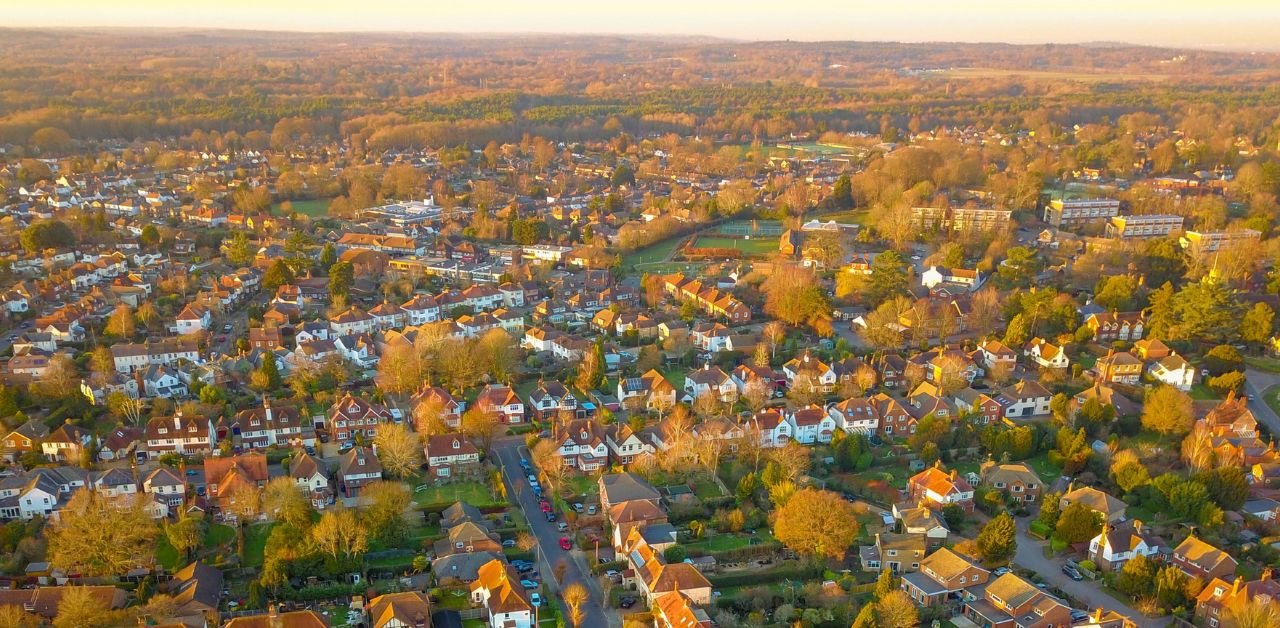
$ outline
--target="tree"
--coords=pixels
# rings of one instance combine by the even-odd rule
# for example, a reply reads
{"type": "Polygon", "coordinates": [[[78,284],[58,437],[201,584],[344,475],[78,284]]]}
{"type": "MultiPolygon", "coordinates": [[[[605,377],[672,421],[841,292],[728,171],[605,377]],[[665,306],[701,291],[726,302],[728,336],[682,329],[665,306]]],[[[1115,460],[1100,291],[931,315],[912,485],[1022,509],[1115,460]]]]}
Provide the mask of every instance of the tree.
{"type": "Polygon", "coordinates": [[[867,604],[861,608],[852,625],[852,628],[878,628],[876,613],[874,604],[867,604]]]}
{"type": "Polygon", "coordinates": [[[376,481],[362,488],[361,495],[368,503],[363,512],[363,519],[368,528],[370,536],[386,545],[391,546],[401,542],[408,536],[408,525],[406,513],[412,501],[412,496],[408,486],[402,482],[384,481],[376,481]]]}
{"type": "Polygon", "coordinates": [[[1166,282],[1148,296],[1147,323],[1144,333],[1149,337],[1158,338],[1169,338],[1171,331],[1177,323],[1176,314],[1174,308],[1175,292],[1171,282],[1166,282]]]}
{"type": "MultiPolygon", "coordinates": [[[[190,513],[183,510],[175,522],[165,522],[163,526],[165,537],[173,548],[189,559],[192,552],[202,544],[205,535],[206,525],[202,516],[190,513]]],[[[288,481],[292,484],[292,479],[284,478],[288,481]]]]}
{"type": "Polygon", "coordinates": [[[483,451],[488,452],[492,442],[504,428],[499,420],[497,413],[486,407],[474,406],[463,413],[461,420],[461,430],[464,435],[478,442],[483,451]]]}
{"type": "Polygon", "coordinates": [[[346,564],[367,550],[369,537],[368,530],[353,509],[338,508],[325,511],[311,531],[310,538],[319,552],[339,564],[346,564]]]}
{"type": "Polygon", "coordinates": [[[1016,551],[1016,523],[1008,511],[1004,511],[994,518],[987,522],[977,536],[976,541],[978,551],[984,562],[989,565],[1002,565],[1007,563],[1013,556],[1016,551]]]}
{"type": "Polygon", "coordinates": [[[238,267],[248,266],[253,260],[256,253],[252,245],[246,232],[242,231],[237,231],[225,246],[225,252],[226,260],[230,265],[238,267]]]}
{"type": "Polygon", "coordinates": [[[37,619],[32,615],[27,613],[21,606],[13,604],[0,606],[0,628],[35,628],[39,625],[37,619]]]}
{"type": "Polygon", "coordinates": [[[115,391],[108,395],[107,400],[107,407],[111,413],[123,418],[129,423],[141,426],[143,417],[142,412],[144,407],[144,403],[141,399],[132,397],[121,391],[115,391]]]}
{"type": "Polygon", "coordinates": [[[93,628],[117,625],[117,619],[107,603],[91,589],[83,586],[72,586],[63,591],[57,607],[58,614],[52,623],[55,628],[93,628]]]}
{"type": "Polygon", "coordinates": [[[1101,515],[1079,502],[1074,502],[1063,509],[1058,519],[1055,529],[1055,537],[1069,544],[1084,542],[1096,536],[1102,527],[1101,515]]]}
{"type": "Polygon", "coordinates": [[[563,458],[559,452],[559,445],[550,439],[543,439],[536,442],[530,450],[531,460],[538,468],[547,484],[553,489],[558,487],[568,470],[563,458]]]}
{"type": "Polygon", "coordinates": [[[875,604],[876,628],[915,628],[919,623],[919,617],[917,608],[909,596],[903,591],[897,590],[879,599],[875,604]]]}
{"type": "Polygon", "coordinates": [[[777,512],[774,524],[774,532],[777,539],[799,553],[810,556],[835,559],[842,558],[847,550],[857,538],[858,526],[852,505],[835,492],[806,488],[795,492],[777,512]]]}
{"type": "Polygon", "coordinates": [[[115,576],[141,564],[149,563],[154,549],[155,525],[144,509],[144,502],[140,497],[127,501],[110,500],[88,489],[80,489],[70,499],[57,520],[46,529],[49,561],[53,567],[67,571],[83,573],[90,576],[115,576]]]}
{"type": "Polygon", "coordinates": [[[136,327],[133,312],[127,304],[119,303],[112,312],[108,319],[104,332],[108,335],[126,339],[134,337],[136,327]]]}
{"type": "Polygon", "coordinates": [[[996,273],[996,285],[1004,289],[1017,288],[1024,288],[1030,286],[1035,276],[1042,269],[1043,265],[1035,250],[1025,247],[1012,247],[1007,251],[1005,260],[999,264],[996,273]]]}
{"type": "Polygon", "coordinates": [[[1038,521],[1046,525],[1051,530],[1055,529],[1059,521],[1061,513],[1061,493],[1053,493],[1046,496],[1042,503],[1038,517],[1038,521]]]}
{"type": "Polygon", "coordinates": [[[1181,569],[1174,565],[1166,565],[1156,573],[1154,583],[1157,597],[1162,607],[1172,609],[1186,605],[1188,601],[1187,595],[1188,577],[1181,569]]]}
{"type": "Polygon", "coordinates": [[[262,491],[248,482],[237,486],[227,495],[222,508],[225,512],[234,516],[241,526],[245,526],[252,520],[262,514],[262,491]]]}
{"type": "Polygon", "coordinates": [[[807,323],[818,335],[827,336],[832,334],[832,310],[822,288],[818,283],[817,276],[812,270],[791,264],[776,266],[772,275],[760,286],[766,297],[764,308],[767,313],[784,323],[795,326],[807,323]]]}
{"type": "Polygon", "coordinates": [[[1030,339],[1031,333],[1030,325],[1022,313],[1018,313],[1008,323],[1003,340],[1004,344],[1008,346],[1018,347],[1022,346],[1030,339]]]}
{"type": "Polygon", "coordinates": [[[1221,341],[1229,341],[1237,335],[1242,312],[1240,304],[1234,292],[1212,273],[1200,281],[1186,286],[1174,296],[1173,309],[1178,321],[1170,338],[1177,339],[1221,341]]]}
{"type": "Polygon", "coordinates": [[[28,252],[38,253],[48,248],[63,248],[73,246],[76,242],[76,238],[69,226],[59,220],[47,220],[34,223],[22,231],[19,236],[20,243],[28,252]]]}
{"type": "Polygon", "coordinates": [[[262,352],[261,357],[262,363],[257,371],[261,379],[262,389],[266,391],[271,391],[276,390],[281,387],[282,382],[274,352],[262,352]]]}
{"type": "Polygon", "coordinates": [[[150,301],[145,301],[138,306],[134,317],[144,326],[151,328],[160,320],[160,316],[154,304],[150,301]]]}
{"type": "Polygon", "coordinates": [[[777,466],[783,480],[795,482],[799,480],[801,475],[805,474],[809,469],[811,461],[809,449],[792,440],[782,447],[773,449],[770,453],[770,458],[777,466]]]}
{"type": "Polygon", "coordinates": [[[604,358],[602,341],[598,340],[584,356],[579,366],[575,384],[581,391],[588,392],[597,389],[604,380],[606,363],[604,358]]]}
{"type": "Polygon", "coordinates": [[[77,366],[69,356],[60,352],[51,359],[44,373],[35,383],[32,387],[38,394],[49,399],[63,400],[79,394],[79,387],[80,375],[77,366]]]}
{"type": "Polygon", "coordinates": [[[900,589],[900,580],[892,569],[886,568],[883,568],[877,579],[873,597],[876,599],[881,599],[896,590],[900,589]]]}
{"type": "Polygon", "coordinates": [[[264,274],[262,281],[263,289],[270,293],[274,293],[280,286],[293,283],[295,277],[294,272],[283,258],[278,258],[273,261],[264,274]]]}
{"type": "Polygon", "coordinates": [[[1134,597],[1150,592],[1153,587],[1155,578],[1155,569],[1153,563],[1144,555],[1139,553],[1124,564],[1116,578],[1115,585],[1117,590],[1129,596],[1134,597]]]}
{"type": "Polygon", "coordinates": [[[1143,485],[1147,484],[1150,480],[1149,472],[1132,450],[1123,450],[1112,457],[1110,472],[1112,478],[1123,491],[1128,493],[1143,485]]]}
{"type": "Polygon", "coordinates": [[[376,378],[379,389],[388,394],[405,394],[413,391],[422,383],[422,364],[415,346],[402,342],[388,345],[379,359],[376,378]]]}
{"type": "Polygon", "coordinates": [[[1192,399],[1185,393],[1169,385],[1160,385],[1146,393],[1141,420],[1143,428],[1165,434],[1184,435],[1190,432],[1194,422],[1194,407],[1192,399]]]}
{"type": "Polygon", "coordinates": [[[1227,625],[1237,628],[1269,628],[1280,625],[1280,603],[1274,599],[1266,596],[1251,597],[1245,604],[1227,609],[1227,625]]]}
{"type": "Polygon", "coordinates": [[[374,441],[378,456],[385,472],[393,478],[406,478],[414,476],[420,471],[423,460],[422,441],[404,423],[388,423],[379,426],[374,441]]]}
{"type": "Polygon", "coordinates": [[[329,283],[329,290],[331,298],[334,302],[344,302],[348,299],[351,288],[354,282],[354,267],[350,262],[340,261],[331,266],[328,271],[329,283]]]}
{"type": "Polygon", "coordinates": [[[1244,388],[1246,381],[1245,375],[1239,371],[1231,371],[1218,376],[1209,378],[1207,382],[1208,387],[1216,393],[1224,396],[1230,393],[1236,393],[1240,391],[1244,388]]]}
{"type": "Polygon", "coordinates": [[[1265,303],[1259,302],[1246,312],[1241,322],[1240,329],[1240,335],[1243,340],[1258,345],[1266,344],[1272,336],[1275,314],[1271,307],[1265,303]]]}
{"type": "Polygon", "coordinates": [[[574,628],[581,626],[585,613],[583,609],[584,604],[589,600],[589,594],[586,588],[580,582],[573,582],[564,589],[562,596],[569,611],[569,617],[574,628]]]}
{"type": "Polygon", "coordinates": [[[876,255],[873,259],[871,265],[871,271],[865,286],[864,294],[870,304],[878,305],[891,297],[906,294],[909,283],[906,263],[901,254],[890,249],[876,255]]]}
{"type": "Polygon", "coordinates": [[[38,129],[30,136],[30,143],[40,151],[42,155],[52,155],[66,152],[71,148],[72,140],[71,135],[66,131],[60,128],[51,126],[38,129]]]}
{"type": "Polygon", "coordinates": [[[153,224],[147,224],[142,230],[139,236],[139,243],[142,248],[149,249],[154,249],[159,245],[161,238],[158,228],[153,224]]]}
{"type": "Polygon", "coordinates": [[[338,260],[336,249],[332,242],[326,242],[322,248],[318,261],[318,265],[320,269],[331,269],[338,260]]]}
{"type": "Polygon", "coordinates": [[[1207,470],[1197,473],[1194,479],[1204,485],[1208,492],[1209,497],[1224,510],[1238,510],[1248,498],[1250,493],[1250,484],[1242,468],[1224,466],[1207,470]]]}
{"type": "Polygon", "coordinates": [[[287,476],[283,476],[270,480],[263,491],[262,504],[262,509],[268,516],[297,530],[304,530],[311,525],[314,510],[308,497],[293,479],[287,476]]]}

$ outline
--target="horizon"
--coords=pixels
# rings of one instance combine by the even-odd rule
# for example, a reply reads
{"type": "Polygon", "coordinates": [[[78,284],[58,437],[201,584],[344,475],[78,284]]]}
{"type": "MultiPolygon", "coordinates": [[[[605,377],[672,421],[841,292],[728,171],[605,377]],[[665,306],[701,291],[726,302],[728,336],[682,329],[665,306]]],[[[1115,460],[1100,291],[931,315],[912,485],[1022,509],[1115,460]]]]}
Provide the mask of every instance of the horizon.
{"type": "Polygon", "coordinates": [[[8,27],[20,29],[76,28],[85,29],[136,28],[330,34],[378,34],[486,36],[565,36],[710,38],[744,43],[772,41],[1001,44],[1024,45],[1065,44],[1107,44],[1228,51],[1280,51],[1274,32],[1280,29],[1280,3],[1242,0],[1211,8],[1180,1],[1129,0],[1120,8],[1100,0],[1083,0],[1069,11],[1026,7],[1010,0],[992,0],[968,11],[953,1],[923,0],[913,4],[911,11],[883,7],[863,0],[841,3],[817,1],[779,9],[757,2],[710,0],[691,7],[672,0],[654,0],[645,9],[605,8],[587,13],[576,8],[579,2],[551,0],[535,6],[509,0],[490,0],[484,10],[468,7],[429,7],[401,0],[368,0],[358,13],[333,0],[277,0],[265,6],[248,0],[229,0],[216,6],[194,6],[177,13],[160,0],[125,0],[107,7],[93,0],[72,0],[56,5],[27,5],[10,9],[8,27]]]}

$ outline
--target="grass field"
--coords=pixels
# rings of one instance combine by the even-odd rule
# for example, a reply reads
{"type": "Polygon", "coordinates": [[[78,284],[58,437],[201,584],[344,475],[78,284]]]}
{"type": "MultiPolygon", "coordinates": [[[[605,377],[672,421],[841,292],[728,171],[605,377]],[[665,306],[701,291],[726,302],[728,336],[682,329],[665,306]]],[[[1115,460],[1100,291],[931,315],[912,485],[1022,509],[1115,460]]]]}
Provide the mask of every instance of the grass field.
{"type": "Polygon", "coordinates": [[[727,551],[750,546],[754,540],[756,544],[770,542],[774,540],[767,530],[759,530],[754,536],[749,534],[717,534],[708,538],[684,544],[688,548],[697,548],[709,552],[727,551]]]}
{"type": "Polygon", "coordinates": [[[1280,360],[1271,357],[1251,356],[1245,356],[1245,364],[1250,368],[1268,372],[1276,373],[1280,372],[1280,360]]]}
{"type": "Polygon", "coordinates": [[[1278,414],[1280,414],[1280,386],[1273,386],[1262,392],[1264,401],[1272,410],[1278,414]]]}
{"type": "Polygon", "coordinates": [[[471,482],[457,482],[440,486],[429,486],[420,491],[415,491],[414,498],[419,505],[450,504],[459,501],[463,501],[473,506],[480,507],[503,503],[492,496],[487,486],[479,482],[469,481],[471,482]]]}
{"type": "Polygon", "coordinates": [[[1060,70],[1016,70],[992,68],[972,67],[968,68],[956,68],[922,74],[926,78],[981,80],[1020,78],[1036,80],[1082,82],[1086,83],[1107,82],[1133,82],[1137,81],[1160,82],[1167,80],[1170,76],[1162,74],[1145,74],[1121,72],[1095,72],[1060,70]]]}
{"type": "Polygon", "coordinates": [[[768,255],[778,250],[778,242],[776,238],[763,238],[743,239],[718,236],[698,236],[693,243],[693,248],[712,248],[741,250],[746,255],[768,255]]]}
{"type": "MultiPolygon", "coordinates": [[[[311,200],[306,200],[286,201],[291,203],[293,211],[312,217],[323,216],[327,215],[327,210],[332,199],[313,199],[311,200]]],[[[276,203],[272,208],[273,212],[280,212],[281,203],[276,203]]]]}
{"type": "Polygon", "coordinates": [[[257,568],[262,566],[267,539],[274,525],[273,523],[252,525],[245,529],[245,545],[244,549],[245,555],[241,566],[257,568]]]}
{"type": "Polygon", "coordinates": [[[625,267],[636,267],[641,265],[665,262],[671,257],[676,247],[686,236],[681,235],[665,239],[646,247],[641,248],[623,255],[621,263],[625,267]]]}

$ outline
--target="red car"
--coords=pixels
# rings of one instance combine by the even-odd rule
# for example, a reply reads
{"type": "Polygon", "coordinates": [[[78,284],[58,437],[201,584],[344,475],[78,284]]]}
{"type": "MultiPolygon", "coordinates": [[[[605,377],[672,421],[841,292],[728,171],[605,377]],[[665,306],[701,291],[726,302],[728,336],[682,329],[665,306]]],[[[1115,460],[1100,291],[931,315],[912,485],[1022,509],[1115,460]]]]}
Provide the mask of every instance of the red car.
{"type": "Polygon", "coordinates": [[[540,504],[540,508],[543,513],[549,513],[552,509],[550,504],[543,500],[540,504]]]}
{"type": "Polygon", "coordinates": [[[572,545],[570,539],[567,537],[562,537],[559,542],[559,544],[562,549],[567,551],[571,549],[572,545]]]}

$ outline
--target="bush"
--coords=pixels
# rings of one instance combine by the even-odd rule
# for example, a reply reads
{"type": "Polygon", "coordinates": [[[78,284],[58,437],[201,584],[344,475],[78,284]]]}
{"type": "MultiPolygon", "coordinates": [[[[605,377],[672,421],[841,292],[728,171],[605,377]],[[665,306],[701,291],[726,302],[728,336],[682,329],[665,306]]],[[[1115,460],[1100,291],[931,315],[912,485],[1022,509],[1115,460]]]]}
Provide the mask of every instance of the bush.
{"type": "Polygon", "coordinates": [[[1079,566],[1083,569],[1093,572],[1097,572],[1097,566],[1095,562],[1091,560],[1087,559],[1080,562],[1079,566]]]}
{"type": "Polygon", "coordinates": [[[1030,525],[1029,530],[1031,534],[1042,539],[1047,538],[1052,532],[1048,525],[1039,521],[1033,521],[1030,525]]]}

